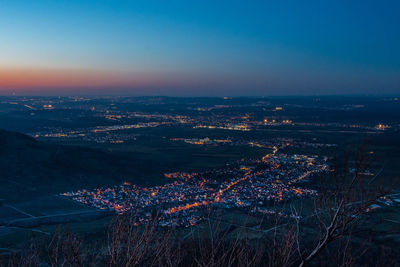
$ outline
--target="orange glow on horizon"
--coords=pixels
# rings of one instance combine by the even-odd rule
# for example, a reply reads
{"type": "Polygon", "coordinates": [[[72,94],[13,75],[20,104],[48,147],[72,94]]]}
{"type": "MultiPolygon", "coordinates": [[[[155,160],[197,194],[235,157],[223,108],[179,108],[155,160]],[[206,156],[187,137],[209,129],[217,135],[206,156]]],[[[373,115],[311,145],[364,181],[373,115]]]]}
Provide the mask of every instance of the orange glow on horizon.
{"type": "Polygon", "coordinates": [[[20,68],[13,67],[11,68],[0,66],[0,91],[19,89],[31,90],[40,89],[44,91],[56,88],[104,88],[108,87],[115,88],[143,88],[177,86],[189,86],[198,82],[201,78],[189,74],[185,75],[176,73],[146,72],[125,72],[98,70],[78,69],[61,69],[18,67],[20,68]]]}
{"type": "Polygon", "coordinates": [[[112,75],[98,71],[62,69],[45,69],[23,68],[0,68],[0,88],[35,88],[42,87],[40,88],[69,87],[93,87],[117,82],[121,83],[118,78],[112,75]]]}

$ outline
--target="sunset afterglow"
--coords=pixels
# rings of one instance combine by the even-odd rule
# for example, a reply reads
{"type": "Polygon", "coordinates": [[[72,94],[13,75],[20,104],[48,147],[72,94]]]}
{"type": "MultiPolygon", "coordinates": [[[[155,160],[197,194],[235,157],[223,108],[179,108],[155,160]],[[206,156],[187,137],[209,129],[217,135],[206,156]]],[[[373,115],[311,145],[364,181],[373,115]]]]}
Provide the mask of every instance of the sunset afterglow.
{"type": "Polygon", "coordinates": [[[392,4],[381,5],[375,1],[344,3],[334,2],[327,4],[314,0],[306,7],[295,1],[289,4],[258,2],[244,5],[241,1],[203,1],[196,3],[184,1],[147,1],[142,3],[130,1],[0,1],[0,94],[84,94],[89,93],[147,95],[265,95],[344,94],[392,94],[399,91],[400,41],[398,10],[398,1],[388,1],[392,4]]]}

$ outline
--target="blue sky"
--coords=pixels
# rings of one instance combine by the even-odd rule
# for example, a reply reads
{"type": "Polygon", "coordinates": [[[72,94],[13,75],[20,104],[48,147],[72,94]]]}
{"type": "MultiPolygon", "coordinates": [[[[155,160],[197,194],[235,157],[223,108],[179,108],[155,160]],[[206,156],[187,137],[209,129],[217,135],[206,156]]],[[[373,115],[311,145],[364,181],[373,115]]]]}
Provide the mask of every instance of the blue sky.
{"type": "Polygon", "coordinates": [[[15,91],[23,93],[87,93],[106,92],[115,93],[177,95],[228,95],[367,94],[400,94],[400,1],[179,1],[23,1],[0,1],[0,90],[4,93],[15,91]]]}

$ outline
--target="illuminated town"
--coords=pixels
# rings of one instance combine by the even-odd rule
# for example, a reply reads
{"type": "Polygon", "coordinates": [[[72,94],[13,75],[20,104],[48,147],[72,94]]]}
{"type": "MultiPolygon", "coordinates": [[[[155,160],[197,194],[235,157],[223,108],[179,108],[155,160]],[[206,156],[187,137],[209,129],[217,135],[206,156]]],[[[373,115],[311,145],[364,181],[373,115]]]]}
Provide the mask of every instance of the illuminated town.
{"type": "Polygon", "coordinates": [[[181,172],[164,174],[166,178],[173,180],[172,182],[161,186],[147,187],[140,187],[127,182],[121,185],[108,188],[100,188],[92,190],[85,189],[74,192],[61,193],[61,195],[83,204],[104,210],[111,210],[119,214],[133,211],[138,217],[138,224],[146,222],[155,210],[159,213],[159,226],[185,227],[192,226],[203,219],[205,211],[212,208],[237,209],[249,212],[267,214],[273,214],[273,210],[268,208],[272,203],[283,202],[295,198],[303,198],[318,194],[315,190],[302,187],[300,184],[315,175],[329,170],[326,160],[314,156],[278,154],[276,147],[273,153],[265,155],[261,160],[243,160],[236,162],[233,166],[202,173],[187,173],[181,172]],[[229,177],[224,181],[220,182],[211,177],[229,177]]]}
{"type": "MultiPolygon", "coordinates": [[[[129,132],[136,129],[167,127],[181,127],[204,130],[243,132],[252,132],[270,130],[277,130],[311,128],[319,129],[329,132],[334,132],[340,129],[347,132],[362,131],[368,134],[377,134],[392,128],[398,128],[385,123],[369,124],[326,122],[307,122],[290,119],[285,115],[280,115],[285,110],[281,107],[271,107],[267,109],[261,104],[256,107],[264,112],[273,112],[271,116],[261,116],[257,113],[236,113],[227,115],[223,112],[238,107],[232,106],[218,105],[193,109],[189,105],[183,113],[169,112],[165,114],[157,112],[133,112],[121,110],[114,106],[96,107],[78,103],[93,101],[89,99],[76,100],[83,115],[101,120],[103,125],[98,125],[91,127],[78,128],[58,127],[41,127],[28,134],[36,138],[53,139],[73,139],[98,143],[120,144],[133,139],[133,134],[129,132]],[[218,112],[222,114],[209,116],[208,112],[218,112]]],[[[31,100],[26,100],[29,104],[14,102],[7,102],[8,105],[20,105],[31,110],[31,117],[37,116],[36,112],[40,112],[44,110],[53,110],[58,107],[52,100],[44,103],[31,100]]],[[[200,145],[205,144],[236,144],[230,138],[218,139],[204,139],[188,137],[171,138],[171,142],[181,140],[187,143],[200,145]]],[[[62,109],[65,104],[61,101],[59,109],[62,109]]]]}
{"type": "Polygon", "coordinates": [[[124,266],[217,267],[400,266],[400,26],[400,0],[374,1],[80,1],[63,0],[51,1],[3,0],[0,6],[0,267],[41,266],[124,266]]]}

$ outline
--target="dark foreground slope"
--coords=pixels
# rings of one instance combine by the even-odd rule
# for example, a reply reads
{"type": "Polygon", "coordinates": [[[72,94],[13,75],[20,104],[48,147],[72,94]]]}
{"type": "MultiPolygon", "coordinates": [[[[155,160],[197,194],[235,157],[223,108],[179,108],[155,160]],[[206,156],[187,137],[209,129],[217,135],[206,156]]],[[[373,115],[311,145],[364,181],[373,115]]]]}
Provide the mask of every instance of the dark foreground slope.
{"type": "Polygon", "coordinates": [[[19,133],[0,130],[0,199],[15,202],[13,201],[25,200],[46,194],[52,194],[80,188],[88,188],[118,183],[126,179],[135,180],[140,183],[140,174],[143,170],[146,164],[138,158],[127,157],[120,154],[114,154],[110,152],[81,147],[60,145],[41,143],[30,137],[19,133]]]}

